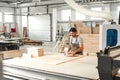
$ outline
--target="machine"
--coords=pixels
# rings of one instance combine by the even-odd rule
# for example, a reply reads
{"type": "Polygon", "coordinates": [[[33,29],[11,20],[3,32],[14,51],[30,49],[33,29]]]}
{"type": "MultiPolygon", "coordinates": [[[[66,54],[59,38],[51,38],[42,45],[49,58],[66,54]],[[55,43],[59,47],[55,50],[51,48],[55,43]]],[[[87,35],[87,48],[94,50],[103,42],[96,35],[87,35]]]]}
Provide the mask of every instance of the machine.
{"type": "Polygon", "coordinates": [[[106,47],[104,51],[102,53],[102,51],[97,53],[98,61],[98,67],[97,65],[100,80],[120,80],[120,76],[119,75],[120,73],[117,72],[119,72],[120,64],[120,46],[116,46],[112,47],[106,47]]]}
{"type": "Polygon", "coordinates": [[[15,41],[0,41],[0,51],[12,50],[16,50],[19,49],[19,43],[15,41]]]}

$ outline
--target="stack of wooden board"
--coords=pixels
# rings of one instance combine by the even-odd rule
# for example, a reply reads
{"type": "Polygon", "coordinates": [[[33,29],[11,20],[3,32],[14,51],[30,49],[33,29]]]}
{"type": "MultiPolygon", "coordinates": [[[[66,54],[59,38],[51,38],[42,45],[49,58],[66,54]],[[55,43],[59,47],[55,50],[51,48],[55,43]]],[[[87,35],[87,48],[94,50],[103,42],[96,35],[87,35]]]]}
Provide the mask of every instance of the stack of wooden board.
{"type": "Polygon", "coordinates": [[[99,34],[80,34],[81,38],[82,36],[84,47],[84,52],[91,53],[89,54],[94,53],[95,56],[96,54],[95,53],[99,51],[99,34]]]}
{"type": "Polygon", "coordinates": [[[35,47],[30,47],[28,48],[27,49],[27,53],[32,57],[37,57],[45,55],[44,54],[43,48],[35,47]]]}
{"type": "Polygon", "coordinates": [[[0,54],[1,54],[3,55],[3,59],[7,59],[17,57],[21,57],[22,56],[22,52],[19,50],[11,50],[7,51],[1,51],[0,54]]]}

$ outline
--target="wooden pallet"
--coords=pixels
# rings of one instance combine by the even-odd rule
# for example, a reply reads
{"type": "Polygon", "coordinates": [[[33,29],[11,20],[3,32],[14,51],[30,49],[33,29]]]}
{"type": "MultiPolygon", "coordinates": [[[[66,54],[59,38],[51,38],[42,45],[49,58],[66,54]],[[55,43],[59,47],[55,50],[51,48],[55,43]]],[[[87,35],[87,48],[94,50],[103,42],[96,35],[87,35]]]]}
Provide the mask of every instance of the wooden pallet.
{"type": "Polygon", "coordinates": [[[41,41],[36,41],[28,39],[24,39],[19,41],[21,42],[21,43],[25,45],[42,45],[44,43],[41,41]]]}

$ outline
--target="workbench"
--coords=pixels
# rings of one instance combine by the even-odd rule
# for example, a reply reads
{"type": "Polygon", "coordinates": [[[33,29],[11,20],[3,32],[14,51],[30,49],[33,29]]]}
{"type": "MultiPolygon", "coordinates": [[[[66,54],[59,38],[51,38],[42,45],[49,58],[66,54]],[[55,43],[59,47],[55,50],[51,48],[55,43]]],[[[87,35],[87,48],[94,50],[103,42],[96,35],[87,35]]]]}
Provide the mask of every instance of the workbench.
{"type": "MultiPolygon", "coordinates": [[[[98,72],[96,68],[97,64],[97,57],[95,56],[85,56],[85,57],[67,62],[55,65],[56,64],[50,64],[38,63],[41,61],[35,61],[35,57],[34,59],[27,58],[29,59],[21,58],[16,58],[7,60],[3,60],[3,62],[4,68],[3,66],[4,73],[5,75],[10,76],[16,77],[24,80],[28,79],[29,80],[98,80],[99,78],[98,72]]],[[[60,54],[64,56],[66,55],[60,54]]]]}

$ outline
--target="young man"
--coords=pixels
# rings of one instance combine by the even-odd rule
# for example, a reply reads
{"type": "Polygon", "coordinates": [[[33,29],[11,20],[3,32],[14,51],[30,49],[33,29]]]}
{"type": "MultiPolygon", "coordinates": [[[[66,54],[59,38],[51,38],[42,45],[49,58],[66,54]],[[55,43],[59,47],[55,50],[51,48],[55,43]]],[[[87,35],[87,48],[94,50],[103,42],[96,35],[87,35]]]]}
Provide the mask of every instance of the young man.
{"type": "Polygon", "coordinates": [[[75,56],[77,54],[81,54],[82,56],[83,52],[83,42],[81,37],[77,35],[77,31],[76,28],[72,27],[74,28],[72,28],[69,30],[70,40],[68,51],[68,56],[75,56]]]}

